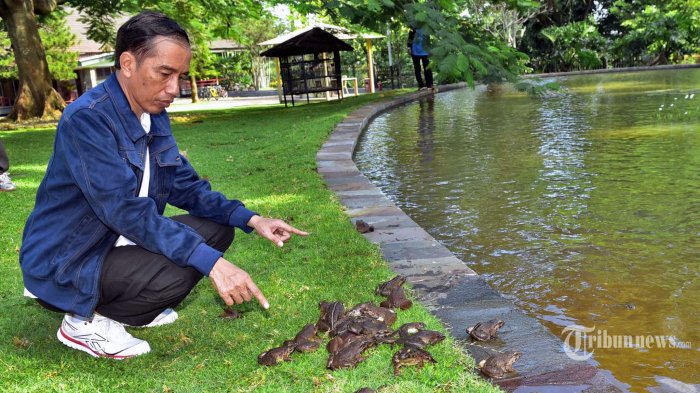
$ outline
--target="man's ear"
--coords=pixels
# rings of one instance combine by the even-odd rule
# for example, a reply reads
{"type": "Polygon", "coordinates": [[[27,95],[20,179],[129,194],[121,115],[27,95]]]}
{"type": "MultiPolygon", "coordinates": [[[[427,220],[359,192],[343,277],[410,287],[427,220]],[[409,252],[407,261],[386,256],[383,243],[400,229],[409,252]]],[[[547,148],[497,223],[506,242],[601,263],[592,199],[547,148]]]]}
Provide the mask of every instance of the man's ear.
{"type": "Polygon", "coordinates": [[[130,52],[126,51],[122,52],[119,59],[121,70],[125,77],[131,77],[135,71],[136,65],[136,57],[130,52]]]}

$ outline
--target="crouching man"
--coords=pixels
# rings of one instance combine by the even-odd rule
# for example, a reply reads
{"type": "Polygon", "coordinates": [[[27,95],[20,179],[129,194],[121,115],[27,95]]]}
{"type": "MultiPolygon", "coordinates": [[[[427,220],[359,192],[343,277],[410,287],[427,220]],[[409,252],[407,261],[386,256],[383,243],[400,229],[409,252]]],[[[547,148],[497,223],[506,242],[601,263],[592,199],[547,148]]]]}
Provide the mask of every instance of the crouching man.
{"type": "Polygon", "coordinates": [[[150,352],[150,344],[129,334],[123,326],[156,326],[174,322],[178,316],[174,310],[203,276],[208,276],[224,302],[229,305],[257,299],[265,309],[270,305],[247,273],[221,257],[234,239],[234,226],[248,233],[254,230],[280,247],[294,234],[307,234],[279,220],[261,217],[236,200],[230,200],[211,189],[208,182],[201,179],[185,157],[181,156],[172,134],[166,109],[179,93],[178,80],[189,68],[191,49],[187,34],[177,23],[161,14],[145,11],[131,19],[118,29],[115,51],[116,73],[67,107],[58,125],[53,154],[36,196],[35,206],[25,226],[20,262],[27,294],[48,309],[66,313],[56,336],[63,344],[96,357],[127,358],[150,352]],[[162,216],[167,203],[185,210],[190,214],[170,218],[162,216]]]}

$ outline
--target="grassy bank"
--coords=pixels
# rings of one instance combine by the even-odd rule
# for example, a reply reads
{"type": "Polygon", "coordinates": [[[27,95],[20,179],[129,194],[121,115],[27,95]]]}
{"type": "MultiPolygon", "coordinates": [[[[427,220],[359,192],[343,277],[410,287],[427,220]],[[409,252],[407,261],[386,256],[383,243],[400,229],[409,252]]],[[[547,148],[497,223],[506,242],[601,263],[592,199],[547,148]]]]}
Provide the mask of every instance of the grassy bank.
{"type": "MultiPolygon", "coordinates": [[[[54,338],[62,315],[46,311],[21,295],[23,287],[17,259],[24,223],[33,206],[35,194],[52,150],[54,129],[26,129],[0,133],[12,160],[11,172],[19,189],[14,193],[0,193],[0,304],[3,311],[0,315],[0,385],[3,391],[46,391],[261,392],[352,392],[365,385],[383,392],[440,392],[495,391],[491,386],[472,374],[472,360],[463,356],[450,339],[430,349],[438,363],[418,370],[407,366],[399,377],[392,374],[391,356],[396,349],[384,346],[369,351],[367,360],[352,370],[333,371],[325,369],[327,353],[323,348],[314,353],[292,355],[294,361],[273,367],[260,367],[255,360],[260,353],[290,338],[305,324],[317,321],[319,300],[341,300],[348,306],[361,302],[382,300],[373,294],[376,284],[392,276],[376,247],[359,235],[315,170],[315,154],[336,123],[353,110],[379,97],[375,95],[286,109],[282,107],[242,108],[224,111],[173,116],[175,137],[201,175],[209,178],[214,188],[245,202],[248,207],[264,215],[282,218],[311,234],[308,238],[295,238],[281,250],[254,234],[239,233],[226,257],[249,272],[270,302],[271,308],[265,312],[255,303],[235,307],[245,315],[239,320],[220,320],[223,304],[207,280],[203,280],[179,308],[180,319],[172,325],[143,330],[131,330],[135,336],[148,340],[153,350],[149,355],[121,362],[93,358],[63,346],[54,338]]],[[[399,311],[399,323],[424,320],[430,328],[442,330],[440,323],[418,304],[407,311],[399,311]]],[[[170,208],[168,215],[180,213],[170,208]]]]}

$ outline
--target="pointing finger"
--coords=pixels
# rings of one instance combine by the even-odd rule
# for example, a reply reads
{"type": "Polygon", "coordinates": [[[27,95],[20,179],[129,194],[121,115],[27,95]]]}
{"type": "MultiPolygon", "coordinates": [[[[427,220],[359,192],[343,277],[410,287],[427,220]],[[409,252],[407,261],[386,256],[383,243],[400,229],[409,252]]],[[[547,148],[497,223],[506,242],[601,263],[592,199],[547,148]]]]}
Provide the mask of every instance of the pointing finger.
{"type": "Polygon", "coordinates": [[[248,284],[248,288],[253,295],[264,309],[268,309],[269,308],[269,304],[265,297],[262,293],[258,288],[255,283],[251,280],[248,284]]]}
{"type": "Polygon", "coordinates": [[[307,236],[308,234],[307,232],[303,231],[300,230],[284,222],[279,226],[286,231],[299,235],[303,236],[307,236]]]}

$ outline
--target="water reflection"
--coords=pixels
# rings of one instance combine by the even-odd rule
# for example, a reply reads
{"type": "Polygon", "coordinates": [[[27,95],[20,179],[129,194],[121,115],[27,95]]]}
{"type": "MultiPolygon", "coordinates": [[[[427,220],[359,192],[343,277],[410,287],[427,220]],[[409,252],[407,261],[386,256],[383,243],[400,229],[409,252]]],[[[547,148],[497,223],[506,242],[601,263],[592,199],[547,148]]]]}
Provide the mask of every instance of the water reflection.
{"type": "Polygon", "coordinates": [[[434,97],[431,96],[418,102],[419,108],[417,132],[419,133],[418,146],[421,153],[422,162],[425,163],[432,161],[434,152],[433,149],[433,133],[435,128],[434,105],[434,97]]]}
{"type": "Polygon", "coordinates": [[[360,169],[409,215],[523,309],[540,320],[558,336],[564,326],[574,323],[605,330],[612,335],[661,335],[692,343],[692,349],[595,349],[595,360],[635,390],[652,389],[662,381],[680,381],[685,384],[699,384],[700,316],[696,307],[700,294],[700,170],[700,114],[684,117],[683,111],[698,111],[698,104],[683,97],[700,90],[700,69],[654,73],[572,77],[563,81],[571,93],[550,99],[534,99],[503,86],[438,94],[432,99],[404,106],[379,117],[364,134],[356,160],[360,169]],[[671,106],[684,109],[659,113],[659,105],[671,106]]]}

